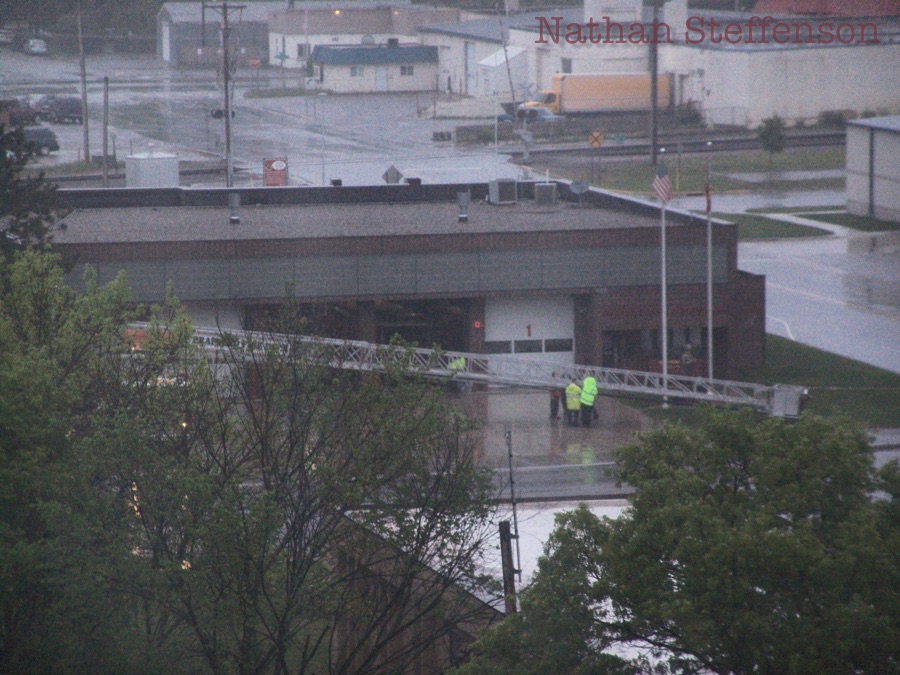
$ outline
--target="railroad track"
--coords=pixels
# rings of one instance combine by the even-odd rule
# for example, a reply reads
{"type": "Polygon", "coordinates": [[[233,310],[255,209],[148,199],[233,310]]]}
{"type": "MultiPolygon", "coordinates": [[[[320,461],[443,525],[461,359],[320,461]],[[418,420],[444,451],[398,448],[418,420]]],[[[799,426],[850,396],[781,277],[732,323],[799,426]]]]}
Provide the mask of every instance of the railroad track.
{"type": "MultiPolygon", "coordinates": [[[[755,134],[732,137],[701,138],[677,136],[660,138],[657,145],[666,148],[666,154],[671,155],[679,151],[685,154],[714,152],[718,153],[761,149],[761,145],[755,134]]],[[[620,144],[606,141],[600,149],[590,147],[585,144],[567,144],[563,147],[558,145],[553,147],[531,146],[530,155],[543,155],[564,154],[568,156],[580,156],[621,157],[650,155],[650,141],[633,141],[620,144]]],[[[785,135],[785,148],[842,146],[845,142],[845,131],[828,131],[785,135]]],[[[516,150],[511,154],[515,156],[522,155],[521,151],[516,150]]]]}

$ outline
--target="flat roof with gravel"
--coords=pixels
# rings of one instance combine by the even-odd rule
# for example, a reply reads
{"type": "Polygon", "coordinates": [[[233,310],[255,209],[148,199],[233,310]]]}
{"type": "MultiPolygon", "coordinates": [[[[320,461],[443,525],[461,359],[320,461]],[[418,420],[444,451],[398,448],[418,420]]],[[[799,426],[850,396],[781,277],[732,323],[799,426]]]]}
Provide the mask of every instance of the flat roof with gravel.
{"type": "Polygon", "coordinates": [[[590,207],[579,208],[576,204],[561,202],[548,206],[538,205],[530,200],[507,205],[495,205],[479,202],[470,203],[467,222],[459,222],[457,205],[453,202],[422,202],[383,204],[244,205],[239,208],[240,224],[230,224],[228,207],[162,207],[75,209],[65,219],[67,229],[55,235],[54,242],[64,244],[175,241],[197,241],[402,236],[489,233],[545,232],[574,230],[659,227],[658,219],[627,211],[590,207]]]}

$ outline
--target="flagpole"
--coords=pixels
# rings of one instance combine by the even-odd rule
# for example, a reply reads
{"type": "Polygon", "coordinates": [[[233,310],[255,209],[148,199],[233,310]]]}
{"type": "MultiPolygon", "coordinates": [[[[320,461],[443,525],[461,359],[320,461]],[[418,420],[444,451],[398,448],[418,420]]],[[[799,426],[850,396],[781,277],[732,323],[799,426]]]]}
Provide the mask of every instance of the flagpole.
{"type": "Polygon", "coordinates": [[[707,166],[706,188],[707,242],[707,345],[708,377],[713,379],[713,287],[712,238],[711,213],[711,171],[710,162],[708,159],[707,166]]]}
{"type": "MultiPolygon", "coordinates": [[[[661,336],[662,358],[662,370],[664,391],[668,391],[668,333],[667,310],[667,259],[666,236],[666,205],[673,196],[671,185],[664,162],[659,163],[652,185],[653,189],[661,203],[661,257],[660,261],[661,269],[661,336]]],[[[663,396],[663,409],[668,408],[668,397],[666,392],[663,396]]],[[[660,152],[664,153],[665,149],[661,147],[660,152]]]]}
{"type": "MultiPolygon", "coordinates": [[[[666,221],[666,202],[663,200],[661,208],[661,312],[662,334],[662,369],[664,390],[668,391],[668,339],[667,316],[667,286],[666,221]]],[[[668,395],[664,393],[662,406],[664,409],[668,408],[668,395]]]]}

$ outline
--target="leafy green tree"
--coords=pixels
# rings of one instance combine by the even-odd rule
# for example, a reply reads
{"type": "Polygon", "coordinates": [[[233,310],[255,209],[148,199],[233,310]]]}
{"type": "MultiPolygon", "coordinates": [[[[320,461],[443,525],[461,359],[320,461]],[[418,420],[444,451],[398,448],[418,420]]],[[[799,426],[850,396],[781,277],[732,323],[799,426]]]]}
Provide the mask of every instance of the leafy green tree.
{"type": "Polygon", "coordinates": [[[51,241],[53,232],[59,226],[64,213],[56,204],[56,188],[45,180],[42,173],[35,175],[22,175],[28,160],[21,129],[6,131],[0,125],[0,255],[9,258],[13,251],[32,245],[43,245],[51,241]]]}
{"type": "Polygon", "coordinates": [[[762,120],[762,123],[758,129],[758,138],[762,146],[769,154],[769,162],[771,166],[775,154],[784,151],[786,139],[784,122],[778,115],[762,120]]]}
{"type": "Polygon", "coordinates": [[[218,373],[191,346],[189,333],[177,326],[148,328],[147,361],[176,345],[169,366],[182,375],[181,385],[160,387],[146,369],[120,378],[131,384],[108,409],[103,435],[86,455],[104,463],[106,510],[139,554],[116,585],[129,588],[135,598],[148,598],[147,615],[181,637],[189,633],[193,650],[212,671],[355,672],[402,670],[484,608],[461,590],[472,583],[489,534],[488,478],[476,464],[466,425],[441,402],[435,389],[407,373],[403,349],[382,374],[334,370],[335,348],[279,336],[237,341],[224,336],[218,373]],[[141,401],[127,405],[136,388],[141,401]]]}
{"type": "Polygon", "coordinates": [[[669,426],[618,452],[619,477],[637,489],[629,508],[616,520],[595,518],[586,508],[560,516],[532,586],[522,593],[523,612],[480,641],[480,652],[469,673],[488,663],[497,672],[514,672],[510,664],[520,663],[518,672],[541,672],[540,664],[551,662],[559,645],[569,643],[563,651],[576,655],[569,672],[590,672],[602,649],[612,645],[648,650],[653,662],[674,672],[756,673],[897,672],[900,610],[896,462],[876,474],[864,434],[844,421],[807,417],[794,424],[771,420],[755,425],[750,413],[708,413],[700,429],[669,426]]]}
{"type": "Polygon", "coordinates": [[[122,615],[94,573],[83,573],[98,560],[104,560],[105,546],[99,543],[95,551],[90,547],[92,529],[72,512],[83,489],[74,476],[80,475],[72,447],[100,394],[92,376],[104,354],[104,348],[124,320],[130,291],[121,278],[101,289],[89,277],[85,294],[78,296],[65,284],[58,257],[32,249],[17,253],[13,262],[0,261],[0,562],[0,672],[50,672],[66,664],[77,669],[88,664],[81,660],[84,650],[93,648],[94,659],[109,661],[110,655],[104,644],[114,644],[111,617],[122,615]]]}
{"type": "Polygon", "coordinates": [[[386,672],[450,664],[431,657],[433,644],[459,639],[459,626],[483,619],[485,606],[469,593],[481,586],[476,573],[490,533],[489,476],[477,466],[467,423],[443,403],[436,389],[408,370],[409,352],[401,347],[385,352],[382,373],[359,373],[334,367],[348,352],[333,345],[274,335],[222,336],[214,360],[195,343],[190,323],[174,298],[152,311],[148,325],[130,328],[129,293],[124,278],[102,288],[88,275],[85,294],[76,295],[65,283],[58,256],[29,247],[0,269],[0,671],[223,672],[386,672]]]}

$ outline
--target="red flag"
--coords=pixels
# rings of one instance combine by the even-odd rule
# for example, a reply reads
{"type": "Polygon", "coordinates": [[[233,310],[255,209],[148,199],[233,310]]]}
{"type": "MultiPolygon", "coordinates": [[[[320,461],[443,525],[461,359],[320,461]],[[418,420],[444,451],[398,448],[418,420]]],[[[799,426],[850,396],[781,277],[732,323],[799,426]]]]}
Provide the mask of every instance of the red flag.
{"type": "Polygon", "coordinates": [[[709,214],[711,213],[711,200],[712,196],[711,187],[711,177],[710,168],[708,164],[706,172],[705,192],[706,200],[706,213],[709,214]]]}
{"type": "Polygon", "coordinates": [[[657,196],[664,205],[673,197],[671,184],[669,180],[667,171],[664,162],[660,162],[658,169],[652,184],[654,190],[657,196]]]}

